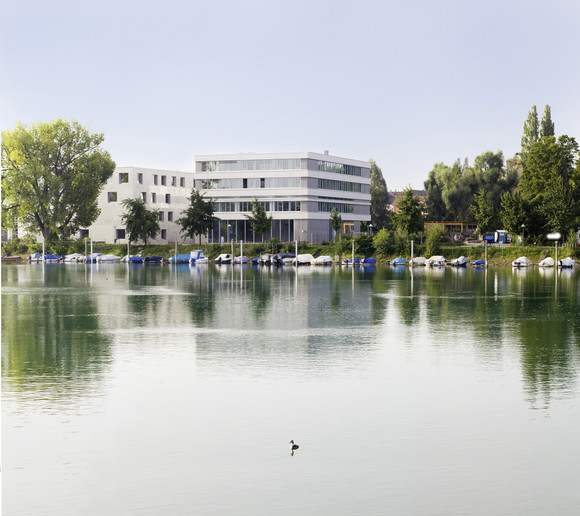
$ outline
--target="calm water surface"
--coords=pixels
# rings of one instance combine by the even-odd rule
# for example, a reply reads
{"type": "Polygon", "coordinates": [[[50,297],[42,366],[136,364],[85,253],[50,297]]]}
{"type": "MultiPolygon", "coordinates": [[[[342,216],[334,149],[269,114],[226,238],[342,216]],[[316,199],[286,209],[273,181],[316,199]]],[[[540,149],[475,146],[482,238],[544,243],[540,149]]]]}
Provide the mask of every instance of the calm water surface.
{"type": "Polygon", "coordinates": [[[2,265],[2,369],[3,515],[356,515],[577,515],[580,505],[580,286],[580,271],[510,270],[434,270],[380,267],[357,270],[335,268],[261,269],[222,266],[30,265],[2,265]],[[291,438],[301,446],[292,456],[289,450],[291,438]]]}

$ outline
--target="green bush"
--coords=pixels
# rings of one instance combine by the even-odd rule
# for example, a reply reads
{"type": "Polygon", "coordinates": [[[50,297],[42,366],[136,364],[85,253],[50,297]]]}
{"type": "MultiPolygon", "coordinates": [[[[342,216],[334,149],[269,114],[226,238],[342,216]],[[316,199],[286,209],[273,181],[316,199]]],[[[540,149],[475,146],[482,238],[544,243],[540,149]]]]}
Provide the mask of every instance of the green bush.
{"type": "Polygon", "coordinates": [[[267,241],[267,246],[268,252],[275,254],[275,253],[279,253],[282,247],[280,240],[274,237],[267,241]]]}
{"type": "Polygon", "coordinates": [[[443,225],[437,224],[431,224],[426,228],[425,249],[425,253],[426,257],[428,257],[439,254],[442,243],[446,236],[446,233],[443,225]]]}
{"type": "Polygon", "coordinates": [[[395,249],[395,243],[394,234],[383,227],[373,238],[373,244],[376,251],[379,255],[384,256],[388,256],[394,253],[395,249]]]}
{"type": "Polygon", "coordinates": [[[373,242],[373,237],[366,234],[362,234],[355,238],[356,253],[361,255],[365,257],[369,257],[373,255],[375,251],[375,248],[373,242]]]}
{"type": "Polygon", "coordinates": [[[24,243],[18,238],[14,238],[7,241],[2,244],[2,256],[13,256],[24,255],[28,253],[28,246],[24,243]]]}

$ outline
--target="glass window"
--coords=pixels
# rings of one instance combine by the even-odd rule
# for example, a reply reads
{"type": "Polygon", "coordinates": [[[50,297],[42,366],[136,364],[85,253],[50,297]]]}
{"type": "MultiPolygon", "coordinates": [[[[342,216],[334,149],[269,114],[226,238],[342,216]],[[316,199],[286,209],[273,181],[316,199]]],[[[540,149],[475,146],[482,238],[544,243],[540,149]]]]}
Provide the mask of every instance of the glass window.
{"type": "Polygon", "coordinates": [[[161,185],[166,186],[166,176],[161,176],[161,185]]]}
{"type": "Polygon", "coordinates": [[[116,239],[125,239],[126,235],[126,230],[124,229],[117,229],[116,232],[116,239]]]}
{"type": "Polygon", "coordinates": [[[185,187],[185,179],[186,178],[182,177],[180,179],[180,187],[185,187]]]}
{"type": "Polygon", "coordinates": [[[128,183],[129,181],[129,174],[127,173],[119,173],[119,184],[128,183]]]}
{"type": "Polygon", "coordinates": [[[152,191],[151,196],[152,203],[156,203],[156,194],[157,193],[153,192],[152,191]]]}
{"type": "Polygon", "coordinates": [[[109,203],[113,202],[117,202],[117,192],[108,192],[108,201],[109,203]]]}
{"type": "Polygon", "coordinates": [[[171,202],[171,196],[170,194],[166,194],[165,197],[165,202],[168,204],[172,203],[171,202]]]}
{"type": "Polygon", "coordinates": [[[168,222],[172,222],[173,220],[173,212],[171,211],[170,210],[167,214],[167,216],[168,222]]]}
{"type": "Polygon", "coordinates": [[[158,183],[158,176],[156,173],[153,177],[153,182],[156,186],[158,183]]]}
{"type": "Polygon", "coordinates": [[[175,187],[176,185],[177,187],[177,180],[176,176],[172,176],[171,186],[175,187]]]}
{"type": "Polygon", "coordinates": [[[139,184],[143,184],[143,175],[142,173],[138,173],[138,182],[139,184]]]}
{"type": "Polygon", "coordinates": [[[167,238],[167,231],[166,229],[162,229],[161,232],[161,238],[162,240],[166,240],[167,238]]]}
{"type": "Polygon", "coordinates": [[[147,194],[146,192],[142,192],[142,199],[144,203],[147,203],[147,194]]]}
{"type": "Polygon", "coordinates": [[[162,222],[164,221],[164,213],[163,211],[159,211],[159,221],[162,222]]]}

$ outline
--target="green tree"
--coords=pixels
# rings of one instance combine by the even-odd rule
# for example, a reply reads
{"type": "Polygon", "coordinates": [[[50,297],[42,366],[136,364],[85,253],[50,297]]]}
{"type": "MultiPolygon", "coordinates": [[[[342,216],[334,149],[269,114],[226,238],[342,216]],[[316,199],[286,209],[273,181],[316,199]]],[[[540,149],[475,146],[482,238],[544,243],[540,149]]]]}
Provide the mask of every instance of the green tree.
{"type": "Polygon", "coordinates": [[[373,245],[377,253],[382,256],[386,256],[392,254],[394,251],[395,245],[395,241],[394,234],[390,231],[383,227],[373,238],[373,245]]]}
{"type": "Polygon", "coordinates": [[[443,197],[443,190],[445,189],[450,169],[442,163],[437,163],[429,173],[428,178],[424,183],[424,187],[426,191],[426,196],[425,203],[427,214],[426,218],[430,221],[444,221],[448,220],[448,214],[443,197]]]}
{"type": "Polygon", "coordinates": [[[518,189],[513,192],[506,192],[502,195],[501,206],[501,219],[503,227],[507,232],[513,235],[520,235],[522,223],[523,224],[528,227],[528,233],[531,232],[529,212],[530,208],[529,201],[525,200],[518,189]]]}
{"type": "Polygon", "coordinates": [[[375,250],[373,240],[373,236],[365,234],[360,234],[355,239],[355,244],[357,252],[365,257],[369,257],[373,255],[375,250]]]}
{"type": "Polygon", "coordinates": [[[335,231],[338,238],[340,241],[340,231],[342,224],[342,218],[340,214],[336,209],[337,208],[333,208],[330,213],[330,223],[333,230],[335,231]]]}
{"type": "Polygon", "coordinates": [[[440,224],[429,224],[426,229],[425,248],[425,255],[428,256],[438,255],[440,251],[441,243],[446,234],[444,226],[440,224]]]}
{"type": "Polygon", "coordinates": [[[555,136],[555,129],[554,124],[551,117],[551,109],[549,105],[546,104],[540,127],[540,138],[548,136],[555,136]]]}
{"type": "Polygon", "coordinates": [[[202,235],[206,235],[210,227],[214,224],[217,219],[214,215],[214,203],[210,200],[206,200],[203,195],[197,190],[193,189],[189,198],[190,203],[187,209],[183,212],[183,217],[177,219],[176,223],[181,226],[181,233],[186,235],[193,239],[195,235],[199,235],[199,242],[201,245],[201,239],[202,235]]]}
{"type": "Polygon", "coordinates": [[[255,198],[252,202],[252,207],[251,214],[245,216],[249,220],[253,232],[262,235],[262,242],[263,240],[264,233],[268,231],[272,226],[273,220],[272,216],[268,217],[265,209],[263,205],[255,198]]]}
{"type": "Polygon", "coordinates": [[[534,105],[528,114],[528,116],[524,124],[523,133],[521,140],[521,157],[525,164],[528,153],[532,145],[539,140],[539,127],[536,106],[534,105]]]}
{"type": "Polygon", "coordinates": [[[40,232],[47,241],[69,237],[82,228],[89,227],[97,218],[100,212],[97,202],[97,198],[103,187],[114,171],[115,165],[109,154],[100,147],[104,139],[103,134],[91,133],[75,121],[56,120],[52,122],[34,124],[29,129],[18,123],[14,131],[2,131],[1,159],[2,215],[3,224],[16,221],[29,231],[40,232]]]}
{"type": "Polygon", "coordinates": [[[371,206],[370,210],[371,214],[371,222],[377,230],[384,227],[388,227],[390,221],[387,210],[387,205],[389,200],[389,196],[386,183],[383,174],[381,170],[373,159],[371,159],[371,185],[370,189],[371,197],[371,206]]]}
{"type": "Polygon", "coordinates": [[[423,218],[419,201],[413,194],[413,191],[410,186],[404,190],[404,194],[398,205],[399,212],[395,216],[395,222],[397,229],[402,235],[407,237],[415,235],[423,230],[423,218]]]}
{"type": "Polygon", "coordinates": [[[122,201],[122,205],[126,208],[126,212],[121,217],[122,221],[126,226],[126,230],[129,242],[136,242],[143,239],[145,246],[150,238],[155,238],[160,231],[159,220],[159,210],[148,211],[142,199],[126,199],[122,201]]]}
{"type": "Polygon", "coordinates": [[[482,188],[476,195],[471,210],[474,218],[477,223],[477,233],[482,236],[489,231],[496,230],[497,221],[496,212],[491,204],[487,199],[485,190],[482,188]]]}

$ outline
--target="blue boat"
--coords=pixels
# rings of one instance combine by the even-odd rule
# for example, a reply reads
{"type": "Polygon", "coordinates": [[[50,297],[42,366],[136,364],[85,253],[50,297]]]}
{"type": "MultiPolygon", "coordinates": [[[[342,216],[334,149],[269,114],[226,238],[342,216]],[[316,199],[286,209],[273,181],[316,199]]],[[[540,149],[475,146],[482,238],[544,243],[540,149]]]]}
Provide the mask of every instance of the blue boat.
{"type": "Polygon", "coordinates": [[[177,254],[177,256],[171,256],[168,260],[169,263],[190,263],[191,253],[186,253],[182,254],[177,254]]]}
{"type": "Polygon", "coordinates": [[[405,258],[400,257],[391,261],[391,264],[395,266],[400,265],[406,265],[407,262],[405,258]]]}
{"type": "Polygon", "coordinates": [[[485,265],[485,260],[481,259],[474,261],[472,264],[473,267],[481,267],[485,265]]]}
{"type": "MultiPolygon", "coordinates": [[[[348,259],[345,259],[343,262],[344,265],[352,265],[353,263],[352,257],[348,259]]],[[[354,261],[354,265],[360,265],[360,260],[359,258],[355,258],[354,261]]]]}
{"type": "Polygon", "coordinates": [[[371,257],[367,258],[365,258],[360,261],[361,265],[375,265],[376,263],[376,259],[371,257]]]}
{"type": "Polygon", "coordinates": [[[162,263],[163,259],[163,257],[159,256],[147,256],[149,257],[145,257],[145,263],[162,263]]]}
{"type": "Polygon", "coordinates": [[[195,250],[190,253],[189,263],[195,263],[197,264],[208,263],[208,258],[203,255],[203,250],[195,250]]]}

